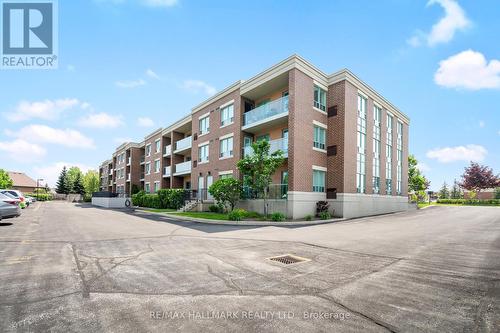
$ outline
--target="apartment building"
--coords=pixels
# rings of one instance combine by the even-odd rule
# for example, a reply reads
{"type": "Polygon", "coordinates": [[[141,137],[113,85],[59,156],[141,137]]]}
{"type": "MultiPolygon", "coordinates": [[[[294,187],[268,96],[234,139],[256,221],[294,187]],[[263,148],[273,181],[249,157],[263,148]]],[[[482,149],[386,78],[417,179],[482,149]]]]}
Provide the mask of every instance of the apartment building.
{"type": "MultiPolygon", "coordinates": [[[[246,81],[238,81],[193,108],[191,114],[166,128],[151,133],[144,141],[144,173],[139,186],[150,193],[162,188],[182,188],[191,189],[202,195],[215,180],[224,177],[242,178],[235,164],[246,154],[252,154],[251,143],[260,140],[270,141],[271,151],[282,150],[286,158],[284,165],[273,175],[273,184],[279,187],[279,194],[274,205],[292,218],[300,218],[314,213],[316,201],[325,200],[330,202],[336,216],[353,217],[407,210],[407,167],[409,118],[376,91],[346,69],[327,75],[295,54],[246,81]]],[[[107,160],[102,166],[102,174],[106,175],[106,166],[114,170],[114,181],[118,164],[113,158],[111,167],[107,160]]],[[[210,200],[210,196],[205,194],[204,199],[210,200]]]]}

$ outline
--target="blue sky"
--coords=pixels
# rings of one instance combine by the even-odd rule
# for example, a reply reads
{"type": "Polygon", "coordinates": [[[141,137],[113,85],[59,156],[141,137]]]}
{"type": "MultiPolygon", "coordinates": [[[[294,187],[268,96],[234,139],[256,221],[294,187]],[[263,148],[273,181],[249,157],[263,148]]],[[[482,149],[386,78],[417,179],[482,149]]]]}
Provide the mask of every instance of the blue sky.
{"type": "Polygon", "coordinates": [[[174,0],[59,0],[59,70],[0,71],[0,168],[25,172],[34,178],[41,177],[52,183],[63,164],[94,168],[110,156],[120,141],[131,139],[141,141],[144,135],[189,113],[192,107],[238,79],[246,79],[296,52],[328,74],[347,67],[391,101],[411,118],[410,152],[416,155],[435,190],[445,179],[449,183],[458,178],[470,159],[489,165],[500,173],[499,141],[500,137],[500,46],[498,39],[500,32],[500,6],[497,0],[473,1],[432,0],[338,1],[210,1],[174,0]]]}

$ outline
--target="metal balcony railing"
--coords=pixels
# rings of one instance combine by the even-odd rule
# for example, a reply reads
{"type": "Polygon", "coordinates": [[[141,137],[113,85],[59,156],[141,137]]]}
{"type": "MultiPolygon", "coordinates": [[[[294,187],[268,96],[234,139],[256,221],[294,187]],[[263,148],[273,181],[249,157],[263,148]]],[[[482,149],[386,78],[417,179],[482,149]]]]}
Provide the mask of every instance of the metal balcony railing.
{"type": "Polygon", "coordinates": [[[283,97],[275,100],[260,106],[248,112],[244,113],[244,126],[249,125],[266,119],[280,114],[288,112],[288,95],[283,97]]]}

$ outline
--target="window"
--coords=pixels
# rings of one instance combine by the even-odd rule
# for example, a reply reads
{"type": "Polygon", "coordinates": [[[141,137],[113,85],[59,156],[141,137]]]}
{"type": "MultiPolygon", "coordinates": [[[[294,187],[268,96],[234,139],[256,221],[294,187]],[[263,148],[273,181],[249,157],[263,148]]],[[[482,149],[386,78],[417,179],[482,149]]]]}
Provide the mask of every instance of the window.
{"type": "Polygon", "coordinates": [[[160,189],[160,182],[156,181],[154,183],[154,191],[155,193],[159,191],[158,190],[160,189]]]}
{"type": "Polygon", "coordinates": [[[313,192],[325,192],[325,180],[326,172],[324,171],[317,170],[313,170],[313,192]]]}
{"type": "Polygon", "coordinates": [[[403,133],[403,125],[402,123],[398,121],[397,126],[397,176],[396,191],[398,195],[402,195],[402,167],[403,155],[402,151],[403,133]]]}
{"type": "Polygon", "coordinates": [[[326,146],[326,129],[318,126],[314,126],[314,136],[313,147],[320,149],[325,150],[326,146]]]}
{"type": "Polygon", "coordinates": [[[206,134],[209,133],[209,116],[207,116],[205,117],[200,119],[199,122],[199,127],[200,135],[206,134]]]}
{"type": "Polygon", "coordinates": [[[148,176],[151,172],[151,166],[150,162],[147,162],[145,166],[145,172],[148,176]]]}
{"type": "Polygon", "coordinates": [[[357,156],[356,179],[356,188],[358,193],[365,193],[366,191],[366,128],[366,99],[360,95],[358,95],[358,101],[357,124],[357,156]]]}
{"type": "Polygon", "coordinates": [[[146,193],[150,193],[150,183],[145,183],[145,191],[146,193]]]}
{"type": "Polygon", "coordinates": [[[155,173],[159,173],[160,171],[160,160],[155,160],[154,163],[154,171],[155,173]]]}
{"type": "Polygon", "coordinates": [[[161,143],[160,139],[159,139],[155,141],[155,152],[158,153],[161,151],[161,143]]]}
{"type": "Polygon", "coordinates": [[[226,174],[221,174],[219,175],[219,179],[222,179],[233,178],[233,174],[231,173],[224,173],[226,174]]]}
{"type": "Polygon", "coordinates": [[[199,147],[199,159],[198,163],[205,163],[209,161],[209,144],[206,144],[199,147]]]}
{"type": "Polygon", "coordinates": [[[314,86],[314,107],[315,107],[323,111],[326,111],[326,91],[317,86],[314,86]]]}
{"type": "Polygon", "coordinates": [[[374,106],[373,111],[374,115],[373,134],[373,177],[372,181],[373,185],[373,193],[378,194],[380,193],[380,162],[381,140],[380,136],[381,130],[381,121],[380,123],[381,117],[381,108],[374,106]]]}
{"type": "Polygon", "coordinates": [[[386,137],[386,194],[391,195],[392,193],[392,137],[393,117],[387,113],[387,118],[386,128],[387,132],[386,137]]]}
{"type": "Polygon", "coordinates": [[[151,154],[151,144],[147,144],[145,148],[146,152],[146,156],[148,156],[148,158],[151,154]]]}
{"type": "Polygon", "coordinates": [[[225,107],[220,110],[221,120],[221,126],[225,126],[230,124],[233,123],[234,119],[234,105],[232,104],[230,105],[225,107]]]}
{"type": "Polygon", "coordinates": [[[220,142],[220,158],[225,158],[234,156],[233,155],[233,137],[228,137],[230,138],[222,139],[220,142]]]}

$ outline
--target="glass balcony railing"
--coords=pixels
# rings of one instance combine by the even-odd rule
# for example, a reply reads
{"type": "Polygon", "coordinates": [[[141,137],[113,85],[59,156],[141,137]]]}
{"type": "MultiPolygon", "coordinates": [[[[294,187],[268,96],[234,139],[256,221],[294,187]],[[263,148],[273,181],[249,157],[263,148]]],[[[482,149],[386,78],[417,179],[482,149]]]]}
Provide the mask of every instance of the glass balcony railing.
{"type": "Polygon", "coordinates": [[[168,156],[171,155],[171,145],[167,145],[169,146],[165,146],[164,149],[164,156],[168,156]]]}
{"type": "MultiPolygon", "coordinates": [[[[283,151],[284,157],[288,158],[288,139],[286,138],[280,138],[282,139],[273,140],[269,141],[270,146],[270,150],[269,153],[273,153],[279,150],[283,151]]],[[[251,146],[246,146],[248,147],[244,147],[244,156],[250,156],[253,154],[253,150],[251,146]]]]}
{"type": "Polygon", "coordinates": [[[244,113],[244,126],[249,125],[280,114],[288,112],[288,95],[283,97],[275,100],[260,106],[250,111],[244,113]]]}
{"type": "Polygon", "coordinates": [[[131,179],[131,175],[129,172],[127,175],[127,181],[130,181],[131,179]]]}
{"type": "Polygon", "coordinates": [[[179,163],[175,165],[175,173],[187,173],[191,171],[191,161],[187,161],[185,162],[179,163]]]}
{"type": "Polygon", "coordinates": [[[131,164],[131,157],[128,157],[127,162],[127,166],[131,164]]]}
{"type": "Polygon", "coordinates": [[[177,151],[191,148],[192,142],[192,137],[190,136],[176,142],[176,148],[175,148],[177,151]]]}
{"type": "Polygon", "coordinates": [[[171,175],[171,166],[167,166],[163,168],[163,176],[168,177],[171,175]]]}
{"type": "Polygon", "coordinates": [[[141,156],[140,161],[141,164],[145,162],[145,156],[143,156],[145,155],[141,156]]]}

